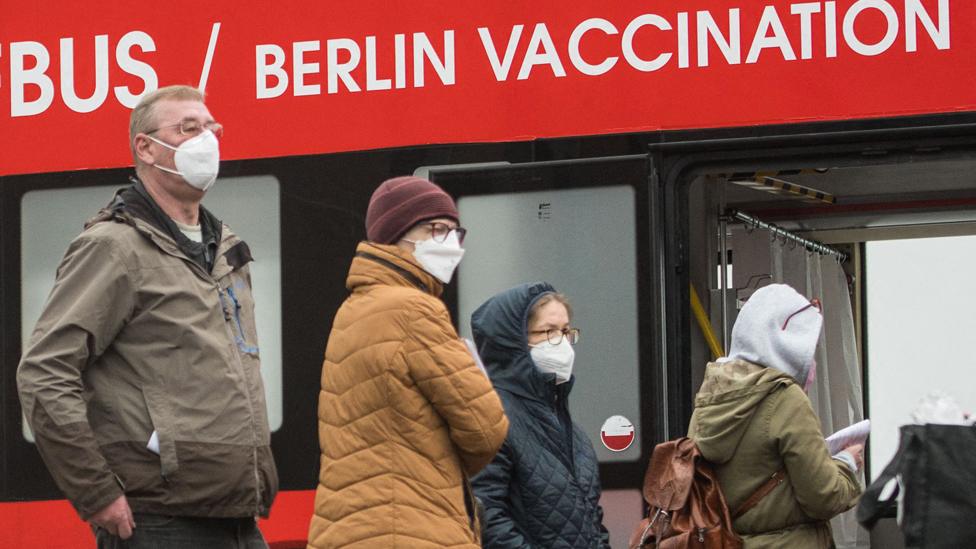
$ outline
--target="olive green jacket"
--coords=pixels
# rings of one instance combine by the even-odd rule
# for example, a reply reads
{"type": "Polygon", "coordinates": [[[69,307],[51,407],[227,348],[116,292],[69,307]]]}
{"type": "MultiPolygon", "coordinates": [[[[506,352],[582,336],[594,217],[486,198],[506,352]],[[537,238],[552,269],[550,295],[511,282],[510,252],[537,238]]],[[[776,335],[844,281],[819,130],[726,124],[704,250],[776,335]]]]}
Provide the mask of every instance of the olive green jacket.
{"type": "Polygon", "coordinates": [[[270,435],[256,339],[254,309],[248,265],[252,258],[245,243],[224,225],[211,272],[188,258],[169,234],[117,203],[101,212],[71,244],[58,268],[56,281],[16,372],[21,402],[41,454],[58,486],[85,520],[124,493],[133,511],[186,516],[241,517],[267,514],[277,491],[277,475],[270,448],[270,435]],[[159,455],[146,448],[153,430],[158,434],[159,455]]]}
{"type": "Polygon", "coordinates": [[[806,395],[790,376],[777,370],[739,360],[708,364],[703,384],[695,400],[695,408],[689,428],[689,437],[695,440],[702,454],[714,465],[730,509],[736,509],[774,473],[785,466],[788,479],[733,523],[734,528],[743,538],[747,549],[788,547],[792,549],[823,548],[834,546],[828,520],[856,504],[861,488],[853,472],[844,464],[829,455],[818,420],[806,395]]]}

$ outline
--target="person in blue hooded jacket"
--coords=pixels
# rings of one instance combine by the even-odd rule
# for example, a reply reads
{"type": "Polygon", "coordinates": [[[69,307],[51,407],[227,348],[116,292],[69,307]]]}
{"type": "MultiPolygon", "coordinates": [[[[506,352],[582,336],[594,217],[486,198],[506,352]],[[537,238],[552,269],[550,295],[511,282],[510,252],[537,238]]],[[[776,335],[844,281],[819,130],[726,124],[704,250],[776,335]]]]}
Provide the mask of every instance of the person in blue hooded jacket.
{"type": "Polygon", "coordinates": [[[507,438],[493,461],[472,480],[473,488],[483,507],[483,548],[503,548],[609,548],[609,533],[603,525],[598,463],[592,444],[580,427],[571,420],[568,405],[568,397],[574,383],[572,372],[574,357],[573,347],[579,340],[580,330],[571,326],[571,309],[566,298],[547,283],[540,282],[518,286],[496,295],[480,306],[473,314],[471,324],[476,345],[491,380],[502,401],[510,422],[507,438]]]}

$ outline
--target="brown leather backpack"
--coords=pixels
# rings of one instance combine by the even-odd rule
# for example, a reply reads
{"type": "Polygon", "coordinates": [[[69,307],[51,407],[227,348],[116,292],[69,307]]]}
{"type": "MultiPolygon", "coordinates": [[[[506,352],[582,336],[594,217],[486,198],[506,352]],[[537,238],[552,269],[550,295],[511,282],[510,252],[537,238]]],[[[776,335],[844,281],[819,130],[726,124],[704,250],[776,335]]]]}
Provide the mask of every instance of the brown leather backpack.
{"type": "Polygon", "coordinates": [[[693,440],[685,437],[656,445],[645,475],[643,493],[649,507],[647,515],[632,533],[629,544],[630,549],[652,548],[657,549],[695,548],[718,549],[742,549],[743,541],[732,529],[732,520],[748,511],[785,478],[785,470],[776,473],[743,503],[735,513],[731,515],[712,465],[703,458],[693,440]]]}

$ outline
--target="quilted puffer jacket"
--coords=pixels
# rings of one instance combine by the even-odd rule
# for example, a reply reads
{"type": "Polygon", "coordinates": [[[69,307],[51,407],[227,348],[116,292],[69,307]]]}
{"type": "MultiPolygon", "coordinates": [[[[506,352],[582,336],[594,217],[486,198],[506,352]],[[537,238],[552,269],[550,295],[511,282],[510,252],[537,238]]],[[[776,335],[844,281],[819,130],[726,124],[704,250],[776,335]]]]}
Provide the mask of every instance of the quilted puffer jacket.
{"type": "Polygon", "coordinates": [[[575,379],[556,386],[555,375],[538,370],[530,356],[527,337],[528,311],[538,298],[555,290],[548,283],[535,283],[517,287],[497,295],[481,306],[472,316],[472,328],[476,344],[491,379],[503,402],[511,424],[507,438],[496,458],[473,479],[474,490],[484,508],[483,545],[487,548],[563,548],[596,549],[609,548],[609,534],[602,524],[603,512],[599,504],[600,490],[598,463],[591,443],[583,431],[570,418],[567,400],[575,379]]]}
{"type": "Polygon", "coordinates": [[[443,286],[415,263],[411,255],[395,247],[364,242],[359,245],[346,282],[352,293],[337,312],[327,346],[319,402],[320,475],[309,533],[309,548],[479,548],[480,528],[467,478],[490,462],[505,438],[508,425],[500,400],[451,324],[448,312],[439,298],[443,286]]]}

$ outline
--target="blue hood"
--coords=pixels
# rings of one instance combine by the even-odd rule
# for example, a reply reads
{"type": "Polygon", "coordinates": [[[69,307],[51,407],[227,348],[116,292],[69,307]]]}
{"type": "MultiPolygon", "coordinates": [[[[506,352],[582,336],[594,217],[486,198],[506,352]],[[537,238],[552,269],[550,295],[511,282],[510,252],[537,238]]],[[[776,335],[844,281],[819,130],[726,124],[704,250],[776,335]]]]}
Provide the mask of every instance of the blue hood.
{"type": "Polygon", "coordinates": [[[555,383],[555,374],[543,372],[537,369],[530,355],[527,336],[528,314],[534,304],[542,295],[557,292],[548,282],[537,282],[521,285],[495,295],[484,303],[471,316],[471,326],[476,346],[494,387],[531,399],[551,403],[551,396],[558,391],[567,395],[574,381],[574,377],[557,387],[555,383]]]}

